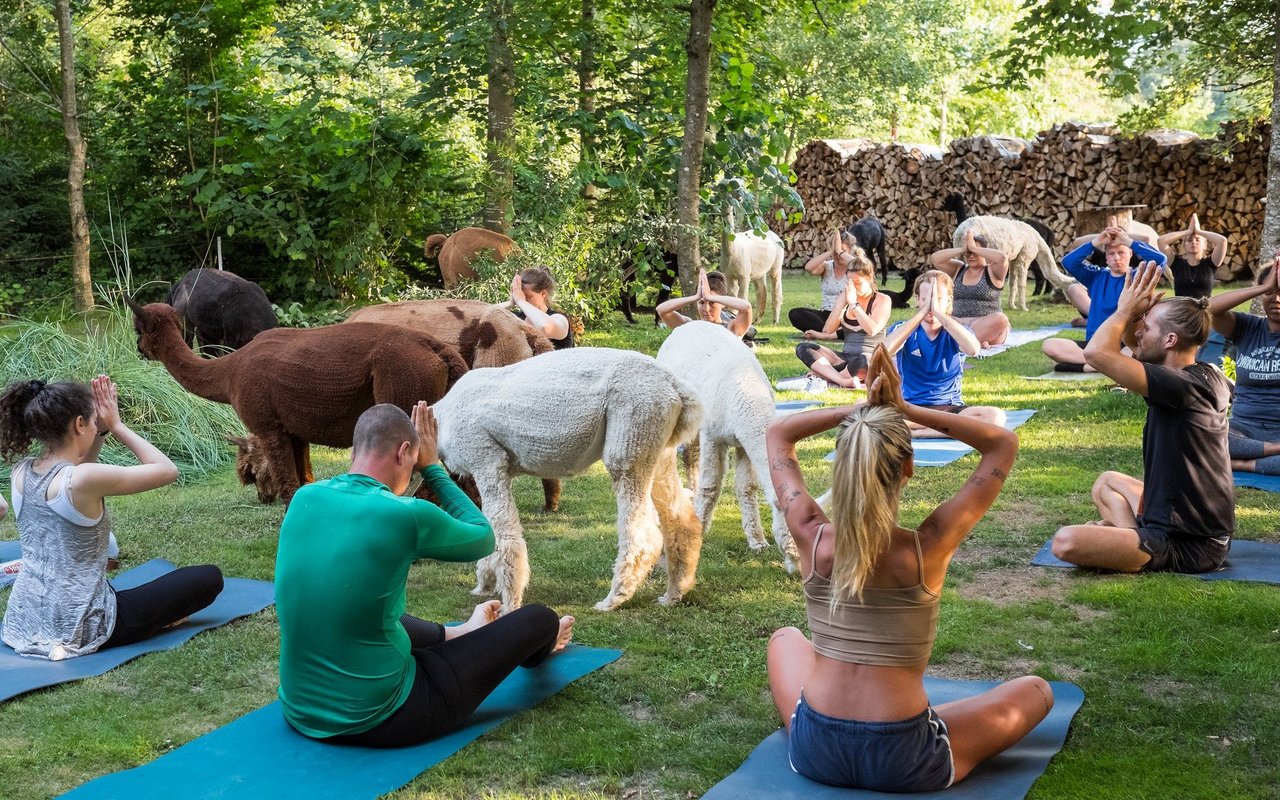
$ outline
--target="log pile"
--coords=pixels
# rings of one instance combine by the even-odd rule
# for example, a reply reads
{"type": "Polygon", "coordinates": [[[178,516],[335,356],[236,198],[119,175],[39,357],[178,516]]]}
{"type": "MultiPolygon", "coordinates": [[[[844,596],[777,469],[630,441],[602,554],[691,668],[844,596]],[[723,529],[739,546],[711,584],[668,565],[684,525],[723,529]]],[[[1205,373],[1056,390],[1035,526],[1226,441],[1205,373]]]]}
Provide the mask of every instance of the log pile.
{"type": "Polygon", "coordinates": [[[1157,131],[1126,138],[1110,126],[1064,123],[1041,133],[1032,141],[988,135],[954,140],[946,150],[931,146],[877,143],[866,139],[812,141],[798,152],[793,166],[807,211],[799,224],[773,223],[788,245],[789,262],[802,261],[823,248],[829,232],[873,212],[889,230],[889,255],[900,269],[924,264],[932,251],[949,245],[956,219],[941,207],[946,194],[960,192],[972,213],[1027,217],[1041,220],[1055,232],[1055,251],[1060,258],[1071,239],[1091,231],[1076,230],[1080,212],[1099,206],[1144,205],[1134,216],[1162,233],[1185,228],[1192,212],[1198,213],[1203,228],[1229,235],[1231,244],[1224,272],[1245,273],[1257,262],[1266,188],[1266,162],[1271,126],[1227,125],[1210,141],[1182,131],[1157,131]]]}

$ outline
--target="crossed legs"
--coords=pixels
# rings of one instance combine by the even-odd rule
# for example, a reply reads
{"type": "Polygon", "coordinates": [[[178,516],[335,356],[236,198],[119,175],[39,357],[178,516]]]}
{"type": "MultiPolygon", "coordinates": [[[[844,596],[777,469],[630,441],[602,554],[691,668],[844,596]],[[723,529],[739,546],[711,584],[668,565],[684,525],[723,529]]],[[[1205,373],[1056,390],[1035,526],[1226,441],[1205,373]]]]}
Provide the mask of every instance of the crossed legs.
{"type": "Polygon", "coordinates": [[[1094,503],[1102,518],[1096,523],[1063,527],[1053,536],[1051,548],[1054,555],[1058,558],[1080,566],[1126,572],[1138,572],[1152,557],[1140,548],[1140,541],[1137,531],[1137,515],[1141,506],[1143,486],[1141,480],[1118,472],[1109,471],[1101,474],[1094,484],[1092,490],[1094,503]]]}

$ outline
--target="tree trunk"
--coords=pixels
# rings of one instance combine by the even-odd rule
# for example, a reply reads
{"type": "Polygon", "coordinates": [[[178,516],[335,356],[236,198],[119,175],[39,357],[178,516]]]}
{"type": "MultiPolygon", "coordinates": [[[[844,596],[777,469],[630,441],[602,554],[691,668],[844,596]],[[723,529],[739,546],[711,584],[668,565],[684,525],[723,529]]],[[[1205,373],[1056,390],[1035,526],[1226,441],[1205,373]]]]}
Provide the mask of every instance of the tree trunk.
{"type": "Polygon", "coordinates": [[[715,0],[692,0],[690,7],[690,31],[686,42],[687,64],[684,129],[678,180],[677,213],[679,222],[677,248],[679,277],[686,296],[693,292],[701,260],[699,245],[699,216],[700,182],[708,106],[710,39],[715,0]]]}
{"type": "Polygon", "coordinates": [[[1266,263],[1271,263],[1280,247],[1280,9],[1277,9],[1274,30],[1273,95],[1271,113],[1271,135],[1268,159],[1266,205],[1259,249],[1259,262],[1252,268],[1255,275],[1266,263]]]}
{"type": "MultiPolygon", "coordinates": [[[[595,137],[594,131],[595,103],[596,58],[595,4],[595,0],[582,0],[581,16],[582,32],[581,56],[578,69],[579,87],[579,107],[583,118],[580,136],[580,167],[584,175],[588,175],[594,161],[595,137]]],[[[588,202],[588,215],[591,211],[590,206],[597,196],[596,187],[588,178],[581,188],[581,197],[588,202]]]]}
{"type": "Polygon", "coordinates": [[[84,182],[87,147],[79,129],[76,90],[74,52],[74,39],[69,0],[58,0],[56,5],[61,65],[61,109],[69,156],[68,179],[68,195],[73,251],[73,269],[74,307],[79,312],[88,311],[95,306],[90,269],[90,236],[84,201],[84,182]]]}
{"type": "Polygon", "coordinates": [[[511,0],[487,0],[487,12],[491,27],[491,32],[487,47],[488,65],[488,109],[486,139],[486,158],[489,168],[489,178],[484,224],[486,228],[505,235],[509,232],[512,214],[513,178],[512,161],[514,142],[514,58],[509,39],[511,19],[511,0]]]}
{"type": "Polygon", "coordinates": [[[948,109],[948,96],[946,88],[944,86],[940,93],[940,109],[939,132],[939,139],[938,143],[940,147],[947,147],[948,109]]]}

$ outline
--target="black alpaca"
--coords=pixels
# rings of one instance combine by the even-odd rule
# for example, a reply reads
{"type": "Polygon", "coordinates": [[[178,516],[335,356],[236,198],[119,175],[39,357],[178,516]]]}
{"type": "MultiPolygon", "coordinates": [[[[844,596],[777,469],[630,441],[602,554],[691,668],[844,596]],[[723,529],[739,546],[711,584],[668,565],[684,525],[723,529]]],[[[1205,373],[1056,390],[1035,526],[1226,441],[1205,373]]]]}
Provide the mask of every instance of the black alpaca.
{"type": "Polygon", "coordinates": [[[215,351],[204,355],[216,355],[216,348],[239,349],[263,331],[275,328],[278,324],[270,301],[258,285],[228,271],[202,268],[189,271],[170,290],[165,300],[178,313],[184,338],[190,346],[197,340],[202,348],[213,347],[215,351]]]}
{"type": "Polygon", "coordinates": [[[883,225],[875,216],[868,214],[850,225],[846,231],[855,238],[858,244],[867,255],[879,268],[882,284],[887,283],[888,279],[888,272],[893,266],[886,256],[885,248],[887,237],[887,232],[883,225]]]}
{"type": "MultiPolygon", "coordinates": [[[[966,205],[966,201],[962,194],[952,192],[945,197],[943,203],[943,210],[955,214],[957,227],[972,215],[966,205]]],[[[1026,217],[1014,216],[1012,218],[1025,223],[1034,229],[1052,250],[1054,243],[1054,232],[1041,221],[1026,217]]],[[[1029,273],[1034,277],[1035,285],[1033,296],[1043,294],[1046,290],[1048,283],[1043,274],[1043,267],[1036,261],[1030,265],[1029,273]]]]}
{"type": "Polygon", "coordinates": [[[905,284],[903,290],[895,291],[880,287],[880,292],[890,297],[893,308],[907,308],[913,293],[915,281],[924,270],[920,267],[913,267],[903,272],[905,284]]]}
{"type": "MultiPolygon", "coordinates": [[[[661,261],[649,263],[649,278],[658,284],[656,306],[670,298],[678,277],[678,261],[676,253],[664,250],[661,254],[661,261]]],[[[633,259],[629,258],[621,264],[622,282],[619,307],[629,324],[635,324],[634,313],[637,309],[635,288],[637,283],[636,278],[637,266],[633,259]]],[[[655,309],[654,321],[656,326],[659,320],[655,309]]]]}

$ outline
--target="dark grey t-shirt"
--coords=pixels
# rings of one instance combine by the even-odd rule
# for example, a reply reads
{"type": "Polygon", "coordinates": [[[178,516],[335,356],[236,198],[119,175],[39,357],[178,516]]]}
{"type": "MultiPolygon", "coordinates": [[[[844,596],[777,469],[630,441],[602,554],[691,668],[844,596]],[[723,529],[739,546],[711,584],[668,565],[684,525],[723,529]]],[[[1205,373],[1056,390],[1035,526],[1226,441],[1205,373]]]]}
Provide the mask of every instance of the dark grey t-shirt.
{"type": "Polygon", "coordinates": [[[1231,337],[1237,346],[1236,369],[1236,394],[1232,413],[1236,418],[1272,422],[1280,421],[1280,333],[1272,332],[1265,318],[1248,313],[1234,312],[1235,326],[1231,337]]]}
{"type": "Polygon", "coordinates": [[[1138,518],[1139,526],[1177,535],[1200,537],[1230,536],[1235,530],[1235,497],[1227,445],[1227,413],[1231,400],[1231,387],[1225,376],[1214,366],[1198,362],[1179,370],[1150,363],[1144,364],[1148,385],[1148,413],[1143,435],[1143,460],[1144,468],[1142,514],[1138,518]]]}

